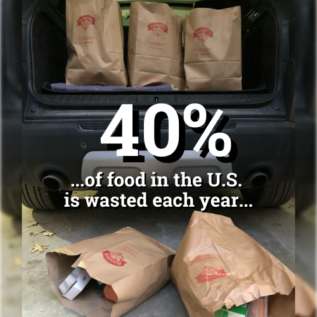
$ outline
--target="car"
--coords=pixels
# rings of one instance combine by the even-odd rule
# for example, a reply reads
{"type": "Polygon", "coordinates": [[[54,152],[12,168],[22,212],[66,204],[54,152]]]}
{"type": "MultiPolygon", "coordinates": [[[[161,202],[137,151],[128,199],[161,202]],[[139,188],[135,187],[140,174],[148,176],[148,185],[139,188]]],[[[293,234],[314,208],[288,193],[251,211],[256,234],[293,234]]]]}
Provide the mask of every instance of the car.
{"type": "MultiPolygon", "coordinates": [[[[222,1],[228,5],[240,5],[242,12],[242,59],[243,89],[239,91],[219,91],[119,92],[95,93],[73,92],[57,92],[50,89],[50,84],[65,82],[65,69],[68,57],[66,43],[65,0],[34,0],[30,5],[27,16],[23,21],[23,75],[28,87],[23,91],[22,156],[22,200],[24,205],[33,209],[55,209],[63,206],[65,192],[86,189],[75,185],[84,183],[85,177],[101,171],[106,174],[112,171],[121,176],[138,175],[141,170],[148,174],[154,171],[167,177],[172,182],[174,173],[183,171],[192,176],[201,176],[207,187],[207,173],[237,174],[242,195],[247,202],[256,206],[279,206],[285,204],[294,194],[295,135],[294,104],[295,89],[294,84],[295,64],[294,53],[294,11],[292,1],[262,0],[242,0],[222,1]],[[223,111],[221,131],[230,136],[233,146],[230,156],[220,159],[209,153],[204,159],[192,150],[201,135],[201,130],[186,127],[184,141],[185,150],[181,159],[168,163],[159,161],[144,148],[140,146],[140,154],[146,158],[143,163],[132,161],[126,162],[116,155],[116,146],[101,144],[100,139],[121,105],[132,104],[139,114],[139,132],[140,144],[144,142],[143,122],[146,110],[154,104],[163,103],[171,105],[182,116],[186,106],[193,103],[203,104],[211,118],[219,108],[223,111]]],[[[186,16],[192,7],[212,7],[215,1],[170,0],[166,1],[178,15],[186,16]]],[[[127,46],[130,1],[118,1],[122,11],[125,40],[125,58],[127,55],[127,46]]],[[[172,128],[166,119],[161,124],[161,146],[165,145],[172,128]]]]}
{"type": "Polygon", "coordinates": [[[17,228],[20,216],[21,218],[21,177],[22,173],[21,164],[21,128],[22,106],[22,90],[21,61],[21,39],[19,38],[20,30],[18,26],[20,23],[20,18],[15,9],[19,3],[15,0],[1,4],[2,13],[2,30],[7,27],[11,32],[2,32],[2,86],[2,98],[1,137],[2,146],[1,159],[1,211],[16,218],[17,228]]]}

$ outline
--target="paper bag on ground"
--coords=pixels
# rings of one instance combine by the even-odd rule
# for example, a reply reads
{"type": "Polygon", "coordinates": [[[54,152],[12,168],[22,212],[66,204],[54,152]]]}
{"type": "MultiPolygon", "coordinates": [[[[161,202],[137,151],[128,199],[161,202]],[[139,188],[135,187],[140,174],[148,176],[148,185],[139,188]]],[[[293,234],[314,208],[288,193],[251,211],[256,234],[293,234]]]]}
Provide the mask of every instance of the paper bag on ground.
{"type": "Polygon", "coordinates": [[[241,7],[233,7],[227,9],[219,10],[204,8],[197,8],[192,10],[186,20],[184,31],[185,35],[185,49],[184,64],[186,79],[186,89],[193,90],[242,90],[242,79],[241,24],[241,7]]]}
{"type": "Polygon", "coordinates": [[[204,213],[195,211],[192,216],[186,231],[176,254],[172,267],[172,278],[178,289],[185,305],[191,317],[213,317],[215,312],[225,306],[229,308],[250,302],[261,297],[272,295],[277,293],[289,296],[295,284],[295,278],[293,273],[270,253],[249,236],[241,230],[235,227],[231,219],[220,215],[204,213]]]}
{"type": "Polygon", "coordinates": [[[316,295],[316,291],[302,279],[297,275],[296,278],[296,316],[302,317],[315,316],[316,316],[316,301],[317,299],[316,295]]]}
{"type": "Polygon", "coordinates": [[[96,84],[118,86],[127,86],[127,78],[123,56],[123,48],[124,44],[122,18],[119,4],[114,0],[66,0],[66,14],[67,46],[69,57],[66,69],[66,84],[77,85],[92,85],[96,84]]]}
{"type": "Polygon", "coordinates": [[[132,309],[161,289],[170,279],[170,267],[175,251],[143,234],[128,227],[111,234],[87,240],[50,252],[46,256],[50,286],[63,305],[85,316],[92,317],[115,317],[120,316],[132,309]],[[112,287],[104,292],[96,287],[94,283],[89,283],[83,291],[72,301],[63,297],[59,287],[65,279],[77,267],[85,269],[91,278],[112,287]],[[117,302],[105,299],[105,295],[110,294],[112,299],[116,298],[117,302]]]}
{"type": "Polygon", "coordinates": [[[184,89],[185,84],[181,33],[182,25],[182,18],[176,15],[169,5],[162,3],[140,2],[131,3],[129,30],[128,53],[128,68],[131,87],[140,87],[152,84],[170,84],[179,90],[184,89]]]}

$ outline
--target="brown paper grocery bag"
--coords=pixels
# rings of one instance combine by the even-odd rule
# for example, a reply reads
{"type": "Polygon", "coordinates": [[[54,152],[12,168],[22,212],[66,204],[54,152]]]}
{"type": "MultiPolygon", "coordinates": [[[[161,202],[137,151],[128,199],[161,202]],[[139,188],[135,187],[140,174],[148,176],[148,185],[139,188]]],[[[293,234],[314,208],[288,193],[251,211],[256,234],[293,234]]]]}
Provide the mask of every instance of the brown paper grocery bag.
{"type": "Polygon", "coordinates": [[[215,312],[225,305],[229,308],[250,302],[260,297],[276,294],[289,295],[295,286],[295,278],[293,273],[270,253],[249,236],[241,230],[235,227],[231,219],[223,216],[195,211],[192,216],[186,231],[176,254],[172,267],[172,278],[178,289],[185,305],[191,317],[213,317],[215,312]]]}
{"type": "Polygon", "coordinates": [[[138,2],[131,3],[129,30],[128,53],[128,69],[131,87],[140,87],[152,84],[170,84],[179,90],[184,89],[185,84],[181,32],[182,18],[176,15],[169,5],[162,3],[138,2]]]}
{"type": "Polygon", "coordinates": [[[127,86],[127,78],[123,56],[123,49],[124,43],[122,19],[120,8],[116,0],[66,0],[67,45],[69,57],[66,69],[66,83],[73,85],[91,85],[95,84],[119,86],[127,86]]]}
{"type": "Polygon", "coordinates": [[[50,252],[46,256],[50,286],[63,305],[85,316],[92,317],[115,317],[123,315],[160,290],[170,279],[170,267],[175,251],[132,228],[126,227],[112,234],[107,235],[87,240],[50,252]],[[59,286],[75,267],[84,268],[92,278],[111,286],[113,291],[117,297],[117,302],[106,299],[104,293],[91,283],[72,301],[62,297],[59,286]]]}
{"type": "Polygon", "coordinates": [[[193,90],[242,90],[242,79],[241,24],[241,9],[239,6],[220,10],[205,8],[197,8],[190,11],[190,15],[187,17],[184,30],[185,44],[185,51],[184,64],[186,79],[186,89],[193,90]]]}
{"type": "Polygon", "coordinates": [[[316,295],[316,291],[301,278],[298,276],[296,276],[296,306],[295,304],[296,310],[296,316],[301,317],[311,317],[316,316],[316,302],[317,298],[316,295]]]}

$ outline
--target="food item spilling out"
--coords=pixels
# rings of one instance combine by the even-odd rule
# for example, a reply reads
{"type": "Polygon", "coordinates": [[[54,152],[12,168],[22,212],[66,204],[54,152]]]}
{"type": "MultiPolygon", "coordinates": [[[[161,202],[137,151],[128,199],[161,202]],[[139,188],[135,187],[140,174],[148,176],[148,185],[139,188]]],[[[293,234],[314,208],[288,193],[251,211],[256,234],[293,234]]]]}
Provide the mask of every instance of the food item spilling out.
{"type": "MultiPolygon", "coordinates": [[[[245,304],[238,307],[232,307],[231,309],[227,309],[225,306],[223,307],[219,310],[215,312],[214,316],[217,317],[245,317],[247,316],[248,304],[245,304]]],[[[262,315],[261,317],[267,317],[262,315]]]]}
{"type": "Polygon", "coordinates": [[[64,297],[70,300],[73,300],[83,290],[91,279],[86,270],[82,268],[78,267],[72,271],[62,283],[59,287],[60,290],[63,296],[64,297]]]}
{"type": "Polygon", "coordinates": [[[46,255],[50,286],[63,305],[85,316],[94,317],[117,317],[123,315],[160,290],[170,280],[170,269],[175,251],[153,239],[131,228],[127,227],[111,234],[83,241],[70,246],[47,253],[46,255]],[[88,283],[91,277],[92,281],[88,283]]]}
{"type": "MultiPolygon", "coordinates": [[[[283,297],[287,301],[295,285],[295,276],[286,266],[244,232],[235,226],[230,218],[218,215],[194,211],[186,231],[179,247],[172,265],[172,279],[179,291],[185,305],[191,317],[202,317],[209,316],[213,317],[218,310],[222,310],[223,306],[229,309],[235,306],[237,307],[254,301],[262,297],[269,296],[268,302],[276,294],[283,297]]],[[[286,311],[285,306],[272,308],[286,311]]],[[[255,311],[261,303],[255,303],[253,306],[255,311]]],[[[295,301],[289,300],[287,305],[292,305],[295,301]]],[[[276,314],[268,315],[272,317],[280,316],[276,314]]]]}
{"type": "Polygon", "coordinates": [[[128,47],[128,69],[131,87],[141,87],[149,85],[166,84],[173,85],[176,89],[180,90],[184,89],[185,82],[181,36],[182,22],[182,18],[176,15],[172,9],[168,4],[161,3],[141,2],[140,1],[131,3],[128,47]]]}
{"type": "Polygon", "coordinates": [[[191,10],[183,26],[185,49],[184,64],[186,79],[186,89],[191,90],[242,90],[242,62],[241,39],[241,9],[239,6],[220,10],[205,8],[198,8],[191,10]]]}
{"type": "Polygon", "coordinates": [[[116,0],[66,0],[66,18],[67,46],[69,58],[66,68],[66,84],[75,85],[92,85],[96,84],[118,86],[127,86],[127,76],[123,58],[124,52],[124,43],[122,19],[120,8],[116,0]]]}

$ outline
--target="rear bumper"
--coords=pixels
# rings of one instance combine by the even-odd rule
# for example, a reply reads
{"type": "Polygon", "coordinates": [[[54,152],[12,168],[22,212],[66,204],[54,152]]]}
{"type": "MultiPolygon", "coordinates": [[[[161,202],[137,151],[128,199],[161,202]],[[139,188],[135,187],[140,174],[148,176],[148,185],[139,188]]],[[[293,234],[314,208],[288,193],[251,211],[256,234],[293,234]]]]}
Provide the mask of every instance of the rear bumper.
{"type": "MultiPolygon", "coordinates": [[[[70,183],[79,184],[83,181],[82,177],[94,169],[92,168],[83,174],[83,162],[86,155],[91,152],[108,150],[106,145],[100,144],[100,138],[104,131],[100,130],[90,131],[83,131],[77,123],[57,123],[23,123],[23,143],[22,147],[23,167],[23,183],[42,186],[42,175],[48,171],[57,171],[64,174],[70,183]]],[[[235,125],[223,132],[227,133],[236,144],[238,149],[237,158],[231,163],[221,163],[210,155],[201,160],[202,167],[210,167],[210,172],[220,171],[224,173],[230,171],[237,173],[239,182],[245,185],[247,176],[252,172],[258,170],[264,170],[269,176],[269,181],[273,183],[294,179],[295,147],[295,123],[286,121],[249,121],[237,120],[235,125]]],[[[185,160],[180,160],[171,164],[161,163],[149,157],[145,164],[148,171],[159,168],[161,174],[170,177],[173,171],[180,172],[184,164],[185,160]]],[[[191,171],[206,180],[206,168],[193,168],[199,166],[200,157],[191,154],[186,160],[186,167],[187,171],[191,171]]],[[[200,136],[191,130],[186,130],[186,153],[190,153],[200,136]]],[[[101,156],[104,163],[103,167],[109,170],[112,160],[115,156],[113,151],[109,151],[109,155],[101,156]]],[[[121,163],[117,166],[120,170],[129,167],[141,169],[135,165],[143,163],[121,163]]],[[[168,130],[162,130],[162,141],[167,140],[168,130]]],[[[143,139],[143,131],[140,131],[140,143],[143,139]]],[[[101,165],[100,160],[97,165],[101,165]]]]}
{"type": "Polygon", "coordinates": [[[122,157],[117,156],[115,151],[93,151],[86,154],[83,160],[82,169],[82,183],[89,176],[96,176],[99,171],[104,173],[103,185],[107,185],[107,181],[106,176],[111,172],[115,172],[116,176],[128,177],[129,176],[136,177],[140,175],[140,172],[145,172],[146,183],[148,187],[151,187],[151,177],[154,173],[159,176],[166,176],[170,184],[174,185],[173,176],[182,172],[184,172],[192,178],[196,176],[201,176],[204,183],[208,182],[208,173],[221,173],[225,176],[231,172],[232,172],[232,165],[227,163],[222,163],[217,160],[218,159],[209,153],[205,158],[200,157],[198,153],[192,150],[189,150],[184,152],[184,153],[180,160],[168,164],[157,161],[154,156],[147,151],[140,151],[138,154],[144,156],[145,161],[141,163],[129,163],[123,162],[122,157]]]}

